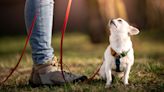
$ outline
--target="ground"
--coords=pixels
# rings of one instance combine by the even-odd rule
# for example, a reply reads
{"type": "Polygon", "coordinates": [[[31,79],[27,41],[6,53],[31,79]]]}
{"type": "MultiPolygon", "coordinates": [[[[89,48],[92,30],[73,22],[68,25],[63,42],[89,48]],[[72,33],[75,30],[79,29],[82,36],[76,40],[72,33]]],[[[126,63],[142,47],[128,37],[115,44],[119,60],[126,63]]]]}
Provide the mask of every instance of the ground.
{"type": "MultiPolygon", "coordinates": [[[[159,31],[144,31],[146,32],[141,31],[139,35],[132,38],[134,44],[135,56],[135,63],[132,68],[130,75],[130,86],[124,86],[120,79],[116,78],[110,89],[105,89],[105,81],[102,81],[98,76],[93,80],[89,82],[85,83],[73,84],[69,84],[62,86],[58,86],[46,87],[48,86],[33,88],[28,84],[28,80],[30,75],[32,65],[31,54],[31,50],[29,46],[28,47],[19,67],[7,82],[2,86],[0,86],[0,92],[43,92],[55,91],[56,92],[94,92],[104,92],[108,91],[115,92],[121,92],[125,91],[132,92],[141,92],[146,91],[160,92],[164,91],[164,40],[163,33],[159,31]]],[[[66,66],[64,68],[74,73],[83,74],[88,75],[86,76],[91,76],[96,69],[101,64],[104,51],[108,44],[107,42],[100,44],[93,44],[89,41],[89,37],[85,34],[79,33],[70,33],[65,35],[63,51],[64,51],[63,61],[66,66]]],[[[10,71],[15,65],[19,57],[24,44],[25,38],[24,36],[19,36],[15,37],[2,37],[0,40],[0,82],[8,75],[10,71]]],[[[55,51],[55,55],[59,58],[60,35],[53,35],[53,40],[52,44],[55,51]]]]}

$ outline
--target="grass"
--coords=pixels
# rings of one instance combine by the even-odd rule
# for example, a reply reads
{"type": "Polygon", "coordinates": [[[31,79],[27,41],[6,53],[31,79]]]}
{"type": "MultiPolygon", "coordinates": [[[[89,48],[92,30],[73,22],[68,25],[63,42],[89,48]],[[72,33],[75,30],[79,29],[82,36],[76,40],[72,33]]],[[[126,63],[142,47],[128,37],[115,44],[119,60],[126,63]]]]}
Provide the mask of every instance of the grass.
{"type": "MultiPolygon", "coordinates": [[[[93,80],[91,82],[85,83],[73,84],[69,84],[62,86],[46,87],[48,86],[33,88],[28,85],[28,79],[30,75],[32,64],[30,47],[28,46],[24,57],[19,67],[7,82],[2,86],[0,86],[0,92],[29,92],[27,91],[34,92],[71,92],[104,92],[108,91],[115,92],[120,92],[124,91],[129,92],[141,92],[145,91],[152,92],[160,92],[164,91],[164,40],[163,33],[159,31],[147,31],[139,33],[141,34],[133,37],[133,40],[135,52],[135,63],[132,68],[130,75],[130,86],[125,87],[120,80],[116,78],[111,89],[104,89],[105,82],[101,80],[98,76],[93,80]]],[[[101,62],[104,51],[108,44],[109,43],[95,44],[97,45],[91,43],[88,36],[84,34],[78,33],[73,33],[69,34],[66,34],[65,37],[63,50],[64,52],[64,62],[69,68],[71,72],[80,74],[84,74],[90,76],[95,70],[101,62]]],[[[0,81],[4,79],[4,77],[8,74],[11,69],[17,62],[24,44],[25,37],[4,37],[0,39],[0,81]]],[[[53,36],[53,47],[55,51],[55,55],[59,58],[60,35],[58,34],[53,36]]]]}

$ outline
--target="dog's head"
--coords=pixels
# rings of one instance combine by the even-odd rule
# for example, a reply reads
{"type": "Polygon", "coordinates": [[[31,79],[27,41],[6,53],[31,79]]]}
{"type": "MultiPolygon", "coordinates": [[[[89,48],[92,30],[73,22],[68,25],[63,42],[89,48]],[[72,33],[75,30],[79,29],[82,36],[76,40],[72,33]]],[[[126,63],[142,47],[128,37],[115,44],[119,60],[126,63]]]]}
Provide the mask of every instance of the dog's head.
{"type": "Polygon", "coordinates": [[[116,18],[118,19],[113,19],[109,22],[108,26],[109,24],[111,34],[122,34],[120,35],[124,34],[127,35],[125,34],[130,35],[136,35],[140,32],[139,31],[138,29],[134,27],[129,25],[126,21],[120,18],[116,18]]]}

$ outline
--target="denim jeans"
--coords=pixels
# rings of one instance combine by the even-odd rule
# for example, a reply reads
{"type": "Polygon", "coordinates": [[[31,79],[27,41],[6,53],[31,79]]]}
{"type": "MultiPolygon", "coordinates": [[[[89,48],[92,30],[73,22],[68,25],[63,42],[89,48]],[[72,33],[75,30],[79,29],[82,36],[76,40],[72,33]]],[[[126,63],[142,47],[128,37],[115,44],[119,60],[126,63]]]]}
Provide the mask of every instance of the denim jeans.
{"type": "Polygon", "coordinates": [[[25,9],[25,21],[27,30],[29,30],[30,27],[32,23],[34,17],[37,13],[37,17],[35,25],[30,39],[30,44],[32,51],[32,57],[34,64],[43,64],[49,61],[53,61],[52,60],[54,56],[53,51],[54,53],[52,46],[51,47],[52,30],[53,15],[53,11],[54,1],[52,0],[26,0],[25,9]]]}

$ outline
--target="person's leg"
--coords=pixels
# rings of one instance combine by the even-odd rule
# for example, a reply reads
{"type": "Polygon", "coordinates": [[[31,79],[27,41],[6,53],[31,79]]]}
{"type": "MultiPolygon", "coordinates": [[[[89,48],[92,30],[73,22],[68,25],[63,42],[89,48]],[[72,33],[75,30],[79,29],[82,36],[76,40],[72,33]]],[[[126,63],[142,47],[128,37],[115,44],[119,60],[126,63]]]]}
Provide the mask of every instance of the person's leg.
{"type": "Polygon", "coordinates": [[[60,68],[58,68],[57,63],[57,59],[56,61],[53,54],[53,49],[51,46],[52,27],[53,13],[53,0],[26,0],[25,13],[25,18],[27,29],[27,31],[30,27],[32,23],[33,17],[34,19],[35,14],[37,14],[37,18],[34,29],[32,35],[30,39],[30,43],[32,50],[32,55],[33,61],[34,63],[33,68],[29,82],[32,85],[36,85],[36,86],[44,84],[50,85],[54,85],[56,84],[58,85],[63,84],[67,82],[73,82],[82,81],[88,78],[85,77],[87,76],[79,76],[71,73],[65,72],[64,73],[66,81],[63,78],[61,74],[60,68]],[[55,61],[56,63],[54,63],[55,61]]]}
{"type": "Polygon", "coordinates": [[[53,48],[51,46],[52,29],[53,13],[53,0],[26,0],[25,11],[25,19],[27,30],[29,29],[32,23],[32,21],[35,15],[37,14],[37,19],[33,31],[32,35],[30,39],[30,45],[32,49],[32,56],[34,64],[43,64],[47,62],[48,61],[52,61],[53,57],[54,57],[53,52],[53,48]]]}

